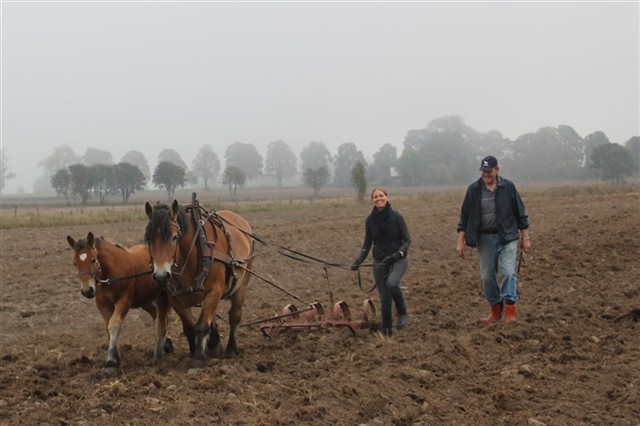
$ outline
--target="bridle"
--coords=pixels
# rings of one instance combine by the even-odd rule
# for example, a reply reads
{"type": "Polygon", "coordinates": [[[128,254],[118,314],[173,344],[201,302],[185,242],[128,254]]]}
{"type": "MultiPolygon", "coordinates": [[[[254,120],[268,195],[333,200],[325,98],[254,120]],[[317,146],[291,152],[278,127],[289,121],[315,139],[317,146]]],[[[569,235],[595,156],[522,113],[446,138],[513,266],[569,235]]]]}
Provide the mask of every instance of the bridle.
{"type": "Polygon", "coordinates": [[[96,256],[94,263],[95,267],[94,270],[90,272],[79,272],[79,277],[85,276],[89,276],[95,280],[97,286],[114,284],[114,283],[135,278],[153,273],[153,271],[151,270],[143,272],[122,277],[107,279],[101,279],[97,276],[102,270],[101,264],[96,256]]]}
{"type": "Polygon", "coordinates": [[[94,270],[90,272],[89,271],[85,272],[79,272],[79,277],[85,276],[89,276],[94,279],[97,283],[101,283],[103,280],[98,279],[98,273],[102,271],[102,269],[99,261],[97,257],[96,257],[94,263],[92,260],[92,262],[94,266],[94,270]]]}
{"type": "MultiPolygon", "coordinates": [[[[172,259],[172,275],[181,276],[188,265],[186,260],[180,270],[177,257],[178,251],[178,242],[182,237],[184,235],[180,226],[178,222],[174,220],[171,220],[168,225],[168,226],[176,228],[176,239],[174,247],[174,251],[172,259]]],[[[191,254],[196,242],[200,232],[201,232],[204,222],[201,220],[197,229],[195,233],[186,258],[188,260],[191,254]]],[[[153,258],[150,253],[150,266],[153,265],[153,258]]]]}

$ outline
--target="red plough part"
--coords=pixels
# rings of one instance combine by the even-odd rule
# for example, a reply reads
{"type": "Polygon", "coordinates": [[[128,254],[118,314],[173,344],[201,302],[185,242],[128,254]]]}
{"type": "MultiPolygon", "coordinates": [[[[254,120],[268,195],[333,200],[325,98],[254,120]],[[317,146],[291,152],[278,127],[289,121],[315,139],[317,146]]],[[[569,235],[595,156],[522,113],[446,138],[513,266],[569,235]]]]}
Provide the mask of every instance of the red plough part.
{"type": "Polygon", "coordinates": [[[284,330],[293,329],[319,330],[330,327],[346,327],[355,335],[360,329],[367,328],[375,316],[375,308],[372,300],[366,299],[363,304],[364,314],[361,322],[356,322],[352,321],[348,304],[343,301],[339,301],[334,304],[331,314],[331,318],[328,318],[322,305],[318,302],[312,302],[306,310],[299,311],[295,305],[289,304],[284,307],[281,314],[266,320],[259,327],[264,336],[270,337],[284,330]],[[301,314],[304,314],[304,321],[301,321],[301,314]]]}
{"type": "Polygon", "coordinates": [[[269,337],[283,330],[296,329],[318,330],[330,327],[346,327],[355,335],[361,329],[369,327],[376,316],[376,311],[373,303],[370,299],[366,299],[363,303],[363,309],[362,320],[359,322],[353,322],[348,304],[344,301],[333,302],[333,295],[328,277],[327,268],[324,266],[324,273],[329,289],[329,298],[332,305],[331,316],[327,316],[323,307],[319,302],[313,302],[309,304],[308,308],[300,310],[293,304],[286,305],[282,310],[281,314],[265,320],[259,327],[264,336],[269,337]],[[304,321],[301,320],[301,314],[304,314],[304,321]]]}

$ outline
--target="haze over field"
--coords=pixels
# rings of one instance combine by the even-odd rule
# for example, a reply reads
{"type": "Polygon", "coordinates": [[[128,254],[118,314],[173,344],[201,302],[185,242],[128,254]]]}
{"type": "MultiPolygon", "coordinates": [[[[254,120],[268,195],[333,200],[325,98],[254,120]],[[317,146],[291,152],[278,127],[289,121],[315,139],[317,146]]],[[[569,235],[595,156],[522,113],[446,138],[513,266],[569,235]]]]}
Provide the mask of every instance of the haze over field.
{"type": "Polygon", "coordinates": [[[562,3],[479,2],[441,3],[250,3],[4,2],[2,6],[2,145],[9,169],[17,175],[6,182],[4,193],[31,192],[35,179],[44,172],[37,164],[53,152],[53,147],[67,144],[80,156],[90,147],[111,151],[115,163],[129,150],[143,151],[153,170],[159,152],[166,148],[176,149],[189,166],[201,145],[210,144],[222,162],[226,147],[235,142],[252,143],[264,157],[269,141],[284,140],[297,153],[311,141],[323,141],[333,155],[344,142],[352,142],[369,157],[387,142],[397,146],[399,154],[407,131],[424,128],[434,118],[458,114],[474,129],[484,132],[494,129],[511,139],[546,126],[569,125],[582,137],[599,130],[620,145],[640,133],[640,7],[638,2],[562,3]]]}

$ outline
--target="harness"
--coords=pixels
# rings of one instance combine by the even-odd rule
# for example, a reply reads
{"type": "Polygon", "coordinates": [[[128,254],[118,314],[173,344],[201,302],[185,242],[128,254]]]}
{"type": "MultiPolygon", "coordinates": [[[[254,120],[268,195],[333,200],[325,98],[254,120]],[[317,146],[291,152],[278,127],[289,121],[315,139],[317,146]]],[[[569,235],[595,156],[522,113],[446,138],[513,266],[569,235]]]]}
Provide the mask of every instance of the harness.
{"type": "Polygon", "coordinates": [[[98,286],[105,285],[110,285],[122,281],[140,277],[146,275],[152,274],[154,272],[151,270],[122,277],[102,279],[97,276],[102,272],[102,268],[100,262],[96,257],[95,261],[96,267],[92,272],[83,272],[79,273],[79,277],[85,276],[89,276],[93,278],[98,286]]]}
{"type": "Polygon", "coordinates": [[[191,204],[183,207],[186,212],[191,214],[192,221],[195,229],[195,233],[184,265],[180,271],[173,274],[177,276],[181,275],[186,267],[188,259],[195,246],[199,262],[199,266],[194,285],[188,288],[183,288],[173,278],[168,287],[171,296],[175,297],[196,292],[203,292],[205,282],[209,274],[214,261],[217,260],[225,264],[225,290],[221,298],[229,298],[237,289],[237,268],[253,257],[253,243],[250,258],[245,260],[235,259],[233,253],[231,236],[225,225],[224,220],[215,211],[209,212],[200,205],[193,194],[191,204]],[[218,238],[218,228],[222,231],[227,243],[227,253],[215,249],[218,238]],[[213,239],[209,240],[205,226],[206,221],[212,225],[213,233],[213,239]]]}

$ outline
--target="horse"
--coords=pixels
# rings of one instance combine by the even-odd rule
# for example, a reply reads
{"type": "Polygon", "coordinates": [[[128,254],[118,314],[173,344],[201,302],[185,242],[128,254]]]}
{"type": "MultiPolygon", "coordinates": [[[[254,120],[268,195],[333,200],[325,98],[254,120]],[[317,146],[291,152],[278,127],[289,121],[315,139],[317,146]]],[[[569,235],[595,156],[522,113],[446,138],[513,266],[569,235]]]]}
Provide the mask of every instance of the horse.
{"type": "Polygon", "coordinates": [[[142,308],[155,320],[157,338],[154,355],[156,361],[160,359],[164,352],[173,352],[172,340],[167,336],[167,322],[169,307],[168,296],[160,290],[153,280],[149,263],[150,256],[147,245],[139,244],[129,248],[114,243],[103,237],[94,238],[93,232],[89,232],[85,240],[76,240],[70,236],[65,237],[73,250],[73,263],[77,268],[81,283],[81,294],[88,299],[95,298],[96,305],[104,320],[109,338],[109,345],[104,370],[109,373],[116,373],[122,363],[118,345],[123,320],[131,308],[142,308]]]}
{"type": "Polygon", "coordinates": [[[216,312],[222,298],[232,301],[228,314],[230,330],[224,356],[229,359],[238,355],[236,332],[239,325],[251,275],[250,270],[254,256],[254,243],[249,223],[237,213],[226,210],[209,213],[199,205],[193,193],[192,205],[180,206],[176,199],[169,205],[159,203],[153,206],[147,201],[145,211],[149,220],[145,233],[145,240],[149,247],[153,269],[153,277],[160,287],[169,291],[171,306],[181,319],[184,333],[188,341],[192,368],[204,368],[207,364],[207,349],[214,354],[223,352],[220,337],[215,321],[216,312]],[[190,309],[195,306],[202,306],[196,323],[190,309]]]}

